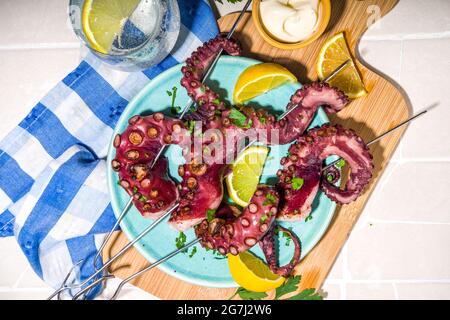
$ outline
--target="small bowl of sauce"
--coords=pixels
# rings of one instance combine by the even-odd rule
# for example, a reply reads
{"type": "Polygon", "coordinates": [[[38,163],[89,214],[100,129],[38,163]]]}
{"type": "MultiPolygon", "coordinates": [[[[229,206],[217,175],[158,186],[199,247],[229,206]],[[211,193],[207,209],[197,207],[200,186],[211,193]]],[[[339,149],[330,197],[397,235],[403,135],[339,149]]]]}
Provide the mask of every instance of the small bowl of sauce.
{"type": "Polygon", "coordinates": [[[305,47],[320,37],[325,30],[330,20],[331,8],[330,0],[253,0],[252,15],[253,21],[262,37],[270,44],[281,49],[291,50],[305,47]]]}

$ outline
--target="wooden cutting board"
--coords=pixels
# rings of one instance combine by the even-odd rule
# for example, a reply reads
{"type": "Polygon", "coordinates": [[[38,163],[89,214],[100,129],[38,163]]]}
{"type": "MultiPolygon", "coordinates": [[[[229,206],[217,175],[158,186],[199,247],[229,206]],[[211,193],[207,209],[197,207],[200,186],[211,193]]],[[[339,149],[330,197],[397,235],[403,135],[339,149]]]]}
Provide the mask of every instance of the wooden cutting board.
{"type": "MultiPolygon", "coordinates": [[[[307,47],[293,51],[284,51],[271,46],[260,37],[252,21],[251,14],[246,14],[236,31],[235,36],[241,43],[244,49],[244,55],[263,61],[273,61],[288,67],[303,84],[317,79],[315,68],[316,59],[319,51],[325,41],[336,33],[344,31],[353,54],[358,58],[357,45],[369,22],[379,13],[380,17],[388,13],[396,4],[397,0],[333,0],[332,5],[332,14],[328,29],[317,41],[307,47]]],[[[349,205],[338,207],[334,218],[326,234],[318,244],[297,267],[296,272],[302,275],[301,288],[320,288],[364,207],[369,197],[385,168],[403,133],[404,128],[388,136],[370,147],[376,167],[371,183],[362,196],[355,202],[349,205]]],[[[361,61],[357,62],[370,95],[354,101],[337,115],[331,117],[331,123],[339,123],[358,132],[364,140],[368,141],[409,117],[409,107],[400,90],[361,61]]],[[[133,284],[163,299],[225,299],[231,296],[235,289],[220,289],[195,286],[174,278],[155,268],[151,271],[134,280],[133,284]]],[[[111,271],[122,279],[149,264],[134,248],[111,266],[111,271]]],[[[129,240],[120,232],[104,254],[106,258],[117,252],[129,240]]],[[[218,24],[223,32],[229,31],[238,14],[231,14],[220,19],[218,24]]]]}

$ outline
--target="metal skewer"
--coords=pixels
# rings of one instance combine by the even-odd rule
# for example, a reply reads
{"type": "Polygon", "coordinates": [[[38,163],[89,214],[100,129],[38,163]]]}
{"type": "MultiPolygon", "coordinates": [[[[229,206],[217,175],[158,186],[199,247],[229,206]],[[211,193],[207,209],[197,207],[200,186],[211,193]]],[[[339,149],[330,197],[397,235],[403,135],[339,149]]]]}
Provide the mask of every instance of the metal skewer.
{"type": "MultiPolygon", "coordinates": [[[[161,264],[183,251],[195,244],[199,242],[199,239],[195,239],[183,247],[176,250],[166,256],[155,262],[143,269],[123,280],[119,285],[111,299],[111,300],[115,300],[119,294],[124,285],[135,278],[161,264]]],[[[388,135],[414,120],[428,112],[432,107],[431,107],[424,110],[404,121],[392,128],[383,133],[369,142],[368,141],[367,145],[371,145],[388,135]]],[[[331,166],[339,160],[338,159],[323,169],[331,166]]],[[[249,144],[252,144],[256,141],[253,141],[249,144]]]]}
{"type": "MultiPolygon", "coordinates": [[[[115,230],[132,206],[132,196],[129,200],[118,217],[116,222],[113,227],[108,233],[104,239],[94,259],[94,267],[96,271],[92,276],[87,279],[80,285],[74,285],[68,286],[67,281],[72,273],[75,269],[76,265],[72,268],[66,276],[60,288],[55,291],[49,298],[50,299],[57,295],[59,296],[61,292],[69,289],[83,286],[93,279],[102,271],[106,269],[105,266],[109,266],[112,262],[111,260],[116,259],[132,246],[128,245],[121,250],[116,256],[112,258],[101,268],[97,270],[97,261],[102,255],[102,251],[110,239],[115,230]]],[[[225,38],[230,39],[234,33],[238,25],[252,1],[248,0],[225,38]]],[[[207,78],[223,52],[221,48],[212,62],[208,67],[203,77],[202,82],[204,82],[207,78]]],[[[182,119],[195,102],[191,99],[190,99],[177,119],[182,119]]],[[[160,218],[154,222],[151,226],[156,226],[164,218],[168,216],[172,211],[178,207],[178,203],[175,206],[171,208],[160,218]]],[[[158,152],[151,165],[152,169],[155,164],[164,151],[167,145],[164,145],[158,152]]],[[[136,243],[141,238],[152,229],[143,231],[132,243],[136,243]]],[[[82,259],[77,265],[83,263],[82,259]]],[[[105,277],[101,277],[100,281],[105,277]]],[[[98,284],[98,279],[95,284],[98,284]]]]}
{"type": "MultiPolygon", "coordinates": [[[[321,81],[324,82],[328,82],[349,64],[352,60],[350,59],[348,59],[334,70],[331,74],[321,81]]],[[[298,105],[298,104],[287,110],[281,115],[279,116],[278,120],[282,120],[283,119],[294,110],[295,110],[298,105]]]]}
{"type": "MultiPolygon", "coordinates": [[[[231,38],[235,31],[244,14],[248,8],[252,0],[248,0],[228,33],[226,38],[229,39],[231,38]]],[[[220,57],[223,52],[223,49],[220,49],[212,62],[208,67],[204,75],[203,74],[202,84],[207,79],[220,57]]],[[[189,110],[193,106],[194,102],[190,97],[188,102],[180,114],[179,113],[178,119],[182,119],[189,110]]],[[[152,169],[168,145],[163,145],[159,150],[156,156],[151,164],[150,169],[152,169]]]]}
{"type": "MultiPolygon", "coordinates": [[[[432,106],[416,114],[404,121],[392,128],[383,133],[370,141],[366,144],[369,146],[373,144],[381,139],[397,130],[407,124],[431,110],[434,106],[432,106]]],[[[333,166],[343,158],[339,158],[322,168],[322,171],[326,170],[331,167],[333,166]]]]}

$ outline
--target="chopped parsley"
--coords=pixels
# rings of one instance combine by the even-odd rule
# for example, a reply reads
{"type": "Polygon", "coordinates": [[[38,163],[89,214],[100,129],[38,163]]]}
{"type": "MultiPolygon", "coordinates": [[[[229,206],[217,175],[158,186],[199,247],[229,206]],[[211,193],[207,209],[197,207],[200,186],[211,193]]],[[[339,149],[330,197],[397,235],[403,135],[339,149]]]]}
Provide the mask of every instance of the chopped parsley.
{"type": "Polygon", "coordinates": [[[267,194],[266,197],[265,202],[264,200],[263,205],[276,204],[276,200],[275,196],[274,196],[271,194],[267,194]]]}
{"type": "MultiPolygon", "coordinates": [[[[180,249],[184,247],[186,243],[186,235],[182,232],[180,232],[178,237],[175,239],[176,243],[177,250],[178,249],[180,249]]],[[[187,252],[187,249],[185,249],[181,251],[184,253],[187,252]]]]}
{"type": "Polygon", "coordinates": [[[166,92],[169,97],[171,97],[171,113],[176,115],[177,114],[181,112],[181,107],[177,105],[175,105],[175,102],[177,94],[177,88],[175,85],[170,92],[170,90],[167,90],[166,92]]]}
{"type": "Polygon", "coordinates": [[[207,212],[207,220],[208,222],[212,221],[215,217],[216,210],[212,209],[208,209],[207,212]]]}
{"type": "Polygon", "coordinates": [[[142,194],[139,198],[139,201],[142,202],[146,202],[147,201],[147,197],[146,197],[143,195],[142,194]]]}
{"type": "Polygon", "coordinates": [[[138,189],[135,185],[133,188],[133,194],[136,194],[138,191],[138,189]]]}
{"type": "Polygon", "coordinates": [[[266,214],[261,217],[259,222],[262,224],[266,222],[269,217],[268,218],[267,214],[266,214]]]}
{"type": "Polygon", "coordinates": [[[331,183],[332,181],[333,183],[334,177],[332,174],[328,174],[326,178],[327,178],[327,181],[331,183]]]}
{"type": "Polygon", "coordinates": [[[292,189],[296,191],[300,189],[303,185],[304,183],[304,179],[299,177],[294,177],[292,180],[292,189]]]}
{"type": "Polygon", "coordinates": [[[346,165],[346,161],[345,160],[341,158],[341,159],[338,160],[335,164],[335,165],[337,168],[341,168],[345,166],[346,165]]]}
{"type": "Polygon", "coordinates": [[[250,118],[247,124],[247,117],[241,112],[235,108],[232,108],[230,113],[229,116],[229,118],[233,121],[231,122],[241,128],[250,128],[252,124],[252,120],[250,118]]]}
{"type": "Polygon", "coordinates": [[[190,134],[193,134],[195,129],[195,122],[194,120],[191,120],[187,121],[187,128],[190,134]]]}
{"type": "Polygon", "coordinates": [[[197,252],[197,248],[195,245],[192,249],[190,255],[189,253],[189,258],[192,258],[197,252]]]}
{"type": "Polygon", "coordinates": [[[311,213],[305,218],[305,222],[307,222],[313,219],[313,217],[311,213]]]}

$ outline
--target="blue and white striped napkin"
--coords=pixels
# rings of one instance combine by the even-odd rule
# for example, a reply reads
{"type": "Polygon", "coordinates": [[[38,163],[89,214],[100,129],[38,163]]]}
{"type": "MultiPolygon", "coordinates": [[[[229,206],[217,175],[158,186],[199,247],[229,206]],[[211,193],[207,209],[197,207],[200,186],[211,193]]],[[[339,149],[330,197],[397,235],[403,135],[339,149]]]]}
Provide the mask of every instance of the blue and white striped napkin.
{"type": "Polygon", "coordinates": [[[81,281],[93,273],[93,259],[105,233],[112,227],[115,221],[106,184],[106,159],[107,148],[117,121],[130,99],[137,93],[155,76],[170,67],[184,61],[191,52],[218,33],[216,21],[207,0],[179,0],[182,25],[178,42],[171,55],[158,65],[142,72],[128,73],[112,70],[92,55],[88,55],[73,72],[68,75],[39,102],[21,123],[0,142],[0,237],[15,236],[24,253],[35,271],[46,283],[56,288],[75,262],[84,259],[80,274],[81,281]]]}

